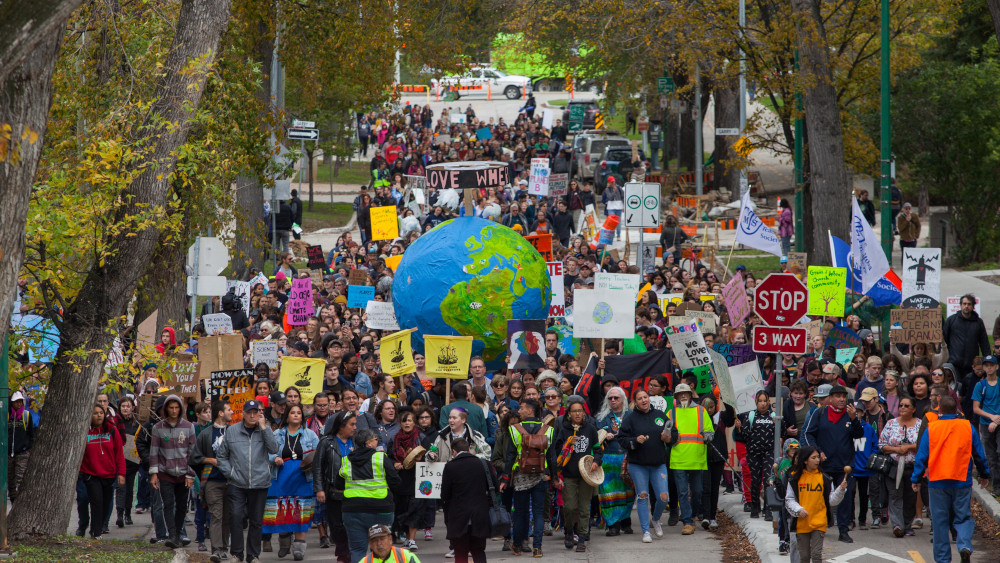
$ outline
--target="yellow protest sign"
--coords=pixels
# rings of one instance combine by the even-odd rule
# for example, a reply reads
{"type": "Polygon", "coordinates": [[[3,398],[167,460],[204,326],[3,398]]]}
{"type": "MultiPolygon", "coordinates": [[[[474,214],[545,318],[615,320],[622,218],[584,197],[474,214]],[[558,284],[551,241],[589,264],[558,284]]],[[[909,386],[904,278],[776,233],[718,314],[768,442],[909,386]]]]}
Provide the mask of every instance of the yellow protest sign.
{"type": "Polygon", "coordinates": [[[411,337],[412,329],[407,329],[385,336],[381,340],[380,355],[380,361],[383,372],[393,376],[414,372],[415,368],[411,345],[411,337]]]}
{"type": "Polygon", "coordinates": [[[394,272],[396,271],[403,256],[402,254],[398,254],[400,255],[390,256],[384,259],[384,264],[388,267],[394,272]]]}
{"type": "Polygon", "coordinates": [[[637,302],[641,301],[642,296],[645,292],[650,290],[652,286],[651,287],[651,283],[648,282],[640,288],[637,295],[636,300],[637,302]]]}
{"type": "Polygon", "coordinates": [[[808,288],[809,292],[807,316],[843,316],[845,312],[846,268],[819,266],[808,266],[808,288]]]}
{"type": "Polygon", "coordinates": [[[370,208],[371,231],[372,235],[371,240],[378,241],[396,239],[399,235],[396,207],[392,206],[370,208]]]}
{"type": "Polygon", "coordinates": [[[278,387],[282,392],[291,386],[295,386],[300,392],[302,404],[312,404],[314,396],[322,391],[326,361],[320,358],[306,358],[286,356],[281,361],[280,373],[278,387]]]}
{"type": "Polygon", "coordinates": [[[468,377],[468,368],[472,352],[473,336],[445,336],[425,335],[425,367],[428,374],[438,377],[464,379],[468,377]]]}

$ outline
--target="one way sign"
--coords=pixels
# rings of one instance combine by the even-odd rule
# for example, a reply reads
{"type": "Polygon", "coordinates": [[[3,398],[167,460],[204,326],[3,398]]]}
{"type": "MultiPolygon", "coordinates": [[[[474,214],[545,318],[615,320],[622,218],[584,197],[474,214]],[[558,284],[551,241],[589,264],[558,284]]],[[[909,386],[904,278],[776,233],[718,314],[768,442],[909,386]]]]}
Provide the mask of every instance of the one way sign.
{"type": "Polygon", "coordinates": [[[627,182],[625,186],[625,204],[624,215],[626,227],[658,227],[660,223],[660,185],[656,183],[627,182]]]}
{"type": "Polygon", "coordinates": [[[288,128],[288,138],[294,140],[318,140],[318,129],[312,128],[288,128]]]}

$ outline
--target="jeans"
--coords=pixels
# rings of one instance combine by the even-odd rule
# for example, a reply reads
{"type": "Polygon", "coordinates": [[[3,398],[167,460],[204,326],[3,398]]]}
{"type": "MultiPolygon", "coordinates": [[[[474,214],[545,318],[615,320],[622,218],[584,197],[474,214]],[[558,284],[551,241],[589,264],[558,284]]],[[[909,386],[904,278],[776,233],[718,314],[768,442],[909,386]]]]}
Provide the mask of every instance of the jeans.
{"type": "Polygon", "coordinates": [[[206,530],[209,524],[209,514],[200,499],[195,498],[195,511],[194,522],[196,529],[196,541],[199,543],[204,543],[206,536],[206,530]]]}
{"type": "Polygon", "coordinates": [[[787,257],[790,251],[790,244],[791,236],[781,236],[781,246],[783,255],[787,257]]]}
{"type": "Polygon", "coordinates": [[[275,230],[274,247],[278,252],[290,252],[290,247],[289,245],[291,236],[291,230],[275,230]]]}
{"type": "Polygon", "coordinates": [[[182,534],[187,508],[189,490],[183,481],[178,483],[160,479],[158,483],[160,496],[163,504],[163,515],[170,538],[179,538],[182,534]]]}
{"type": "Polygon", "coordinates": [[[125,482],[124,486],[118,487],[116,493],[116,499],[117,511],[119,516],[131,516],[132,509],[134,502],[135,478],[140,466],[126,462],[126,469],[125,482]]]}
{"type": "Polygon", "coordinates": [[[340,563],[357,563],[350,560],[350,552],[348,548],[348,539],[342,516],[342,501],[332,500],[333,496],[328,490],[327,495],[326,510],[330,527],[330,540],[334,544],[336,560],[340,563]]]}
{"type": "Polygon", "coordinates": [[[515,491],[513,495],[513,504],[514,508],[513,519],[513,540],[515,545],[521,545],[528,535],[529,519],[531,519],[533,543],[533,548],[541,548],[545,519],[543,514],[546,491],[549,485],[549,481],[542,481],[530,489],[522,491],[515,491]]]}
{"type": "MultiPolygon", "coordinates": [[[[841,534],[848,533],[850,528],[849,524],[852,520],[852,502],[842,502],[836,507],[835,512],[836,523],[841,534]]],[[[853,477],[848,476],[847,481],[847,490],[845,494],[845,499],[852,499],[855,493],[855,481],[853,477]]],[[[832,485],[836,487],[844,480],[845,476],[843,470],[829,473],[832,479],[832,485]]],[[[905,482],[909,478],[904,478],[904,483],[909,489],[909,485],[905,482]]]]}
{"type": "Polygon", "coordinates": [[[673,470],[672,474],[677,485],[681,515],[681,519],[685,525],[691,525],[694,523],[693,518],[699,511],[702,493],[701,489],[704,470],[673,470]]]}
{"type": "Polygon", "coordinates": [[[343,519],[344,526],[346,530],[351,557],[351,561],[359,561],[365,558],[368,550],[368,531],[373,525],[378,524],[392,525],[394,517],[393,513],[377,513],[343,512],[343,519]]]}
{"type": "Polygon", "coordinates": [[[230,509],[225,497],[227,485],[225,481],[208,480],[204,486],[205,503],[210,516],[210,535],[213,551],[227,551],[229,546],[230,526],[230,509]]]}
{"type": "Polygon", "coordinates": [[[76,485],[76,495],[78,519],[78,529],[85,531],[88,527],[90,522],[89,509],[89,502],[86,485],[83,479],[83,475],[79,473],[76,485]]]}
{"type": "Polygon", "coordinates": [[[667,505],[667,479],[668,475],[666,465],[652,466],[633,464],[629,463],[628,470],[633,480],[637,496],[637,509],[640,526],[643,532],[649,532],[650,527],[649,490],[651,485],[657,497],[654,507],[652,517],[654,521],[658,521],[667,505]]]}
{"type": "Polygon", "coordinates": [[[150,512],[151,520],[154,525],[155,534],[157,539],[166,539],[170,536],[164,515],[164,508],[161,494],[150,486],[151,491],[150,498],[150,512]]]}
{"type": "MultiPolygon", "coordinates": [[[[974,530],[974,525],[971,514],[971,487],[951,488],[929,488],[930,512],[933,523],[950,523],[957,533],[956,546],[960,552],[963,549],[973,550],[972,537],[974,530]]],[[[951,561],[951,555],[950,534],[947,526],[938,526],[938,531],[933,536],[933,543],[934,561],[947,563],[951,561]]]]}
{"type": "Polygon", "coordinates": [[[992,484],[995,491],[1000,491],[1000,471],[994,469],[1000,467],[1000,434],[1000,428],[990,433],[988,425],[980,423],[979,428],[980,435],[986,456],[987,465],[990,468],[992,484]]]}
{"type": "Polygon", "coordinates": [[[138,473],[138,483],[136,493],[136,508],[141,508],[147,510],[151,508],[151,500],[150,489],[147,470],[140,466],[138,473]]]}
{"type": "Polygon", "coordinates": [[[91,536],[95,538],[103,534],[105,515],[109,513],[113,494],[112,483],[116,480],[113,478],[101,478],[91,475],[80,475],[86,489],[90,512],[90,520],[91,536]]]}
{"type": "Polygon", "coordinates": [[[230,553],[243,558],[248,561],[259,557],[261,552],[262,532],[262,525],[267,493],[267,489],[246,489],[228,485],[226,491],[226,501],[229,505],[230,511],[230,517],[229,524],[231,535],[230,553]],[[243,527],[244,518],[248,519],[249,523],[244,544],[243,527]]]}
{"type": "MultiPolygon", "coordinates": [[[[910,478],[911,478],[913,466],[908,463],[905,467],[900,486],[896,488],[895,475],[887,476],[889,492],[889,517],[891,526],[900,528],[905,531],[910,530],[915,514],[917,493],[912,490],[910,478]]],[[[948,536],[946,529],[943,535],[948,536]]]]}

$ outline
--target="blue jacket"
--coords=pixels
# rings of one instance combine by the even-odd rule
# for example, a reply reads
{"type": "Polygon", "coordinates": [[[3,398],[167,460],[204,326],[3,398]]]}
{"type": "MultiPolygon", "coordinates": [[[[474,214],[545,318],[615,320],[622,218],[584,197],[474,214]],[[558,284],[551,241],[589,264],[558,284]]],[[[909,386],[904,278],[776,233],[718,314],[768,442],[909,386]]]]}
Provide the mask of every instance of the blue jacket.
{"type": "Polygon", "coordinates": [[[854,439],[855,454],[853,470],[855,477],[867,477],[873,474],[866,469],[868,460],[878,449],[879,436],[871,425],[864,421],[860,422],[864,432],[863,438],[854,439]]]}
{"type": "MultiPolygon", "coordinates": [[[[972,432],[972,452],[966,480],[962,481],[948,479],[938,480],[928,480],[928,486],[934,488],[963,488],[972,486],[972,469],[974,463],[977,468],[981,477],[989,477],[990,469],[987,465],[984,449],[977,430],[973,425],[972,432]]],[[[929,439],[923,439],[919,443],[911,479],[911,483],[919,483],[929,462],[929,439]]],[[[959,418],[958,414],[940,415],[939,420],[945,420],[959,418]]]]}
{"type": "Polygon", "coordinates": [[[845,412],[836,424],[830,422],[828,414],[830,406],[817,409],[811,413],[807,421],[803,437],[807,445],[815,447],[827,458],[821,465],[823,472],[828,474],[839,475],[843,472],[843,466],[854,466],[854,440],[864,436],[864,431],[858,418],[852,420],[845,412]]]}
{"type": "MultiPolygon", "coordinates": [[[[274,432],[274,435],[278,445],[278,449],[277,453],[269,456],[272,480],[277,479],[280,468],[274,464],[276,457],[281,454],[287,439],[287,428],[282,428],[274,432]]],[[[312,430],[302,426],[299,432],[302,434],[301,439],[301,444],[303,454],[316,450],[319,442],[319,438],[312,430]]],[[[312,480],[312,472],[308,470],[305,474],[308,482],[312,480]]]]}

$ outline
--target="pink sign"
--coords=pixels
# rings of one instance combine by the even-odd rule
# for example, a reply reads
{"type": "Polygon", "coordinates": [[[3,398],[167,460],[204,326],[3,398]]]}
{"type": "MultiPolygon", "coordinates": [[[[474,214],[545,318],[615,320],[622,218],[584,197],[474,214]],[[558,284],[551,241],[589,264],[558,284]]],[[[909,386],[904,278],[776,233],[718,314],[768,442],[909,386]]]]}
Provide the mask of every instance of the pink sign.
{"type": "Polygon", "coordinates": [[[312,281],[308,278],[297,278],[292,280],[292,286],[288,301],[288,320],[289,324],[294,326],[307,325],[309,319],[314,313],[312,290],[312,281]]]}
{"type": "Polygon", "coordinates": [[[750,314],[750,304],[746,292],[745,284],[741,273],[739,272],[722,288],[722,298],[729,313],[731,326],[736,327],[742,324],[750,314]]]}

